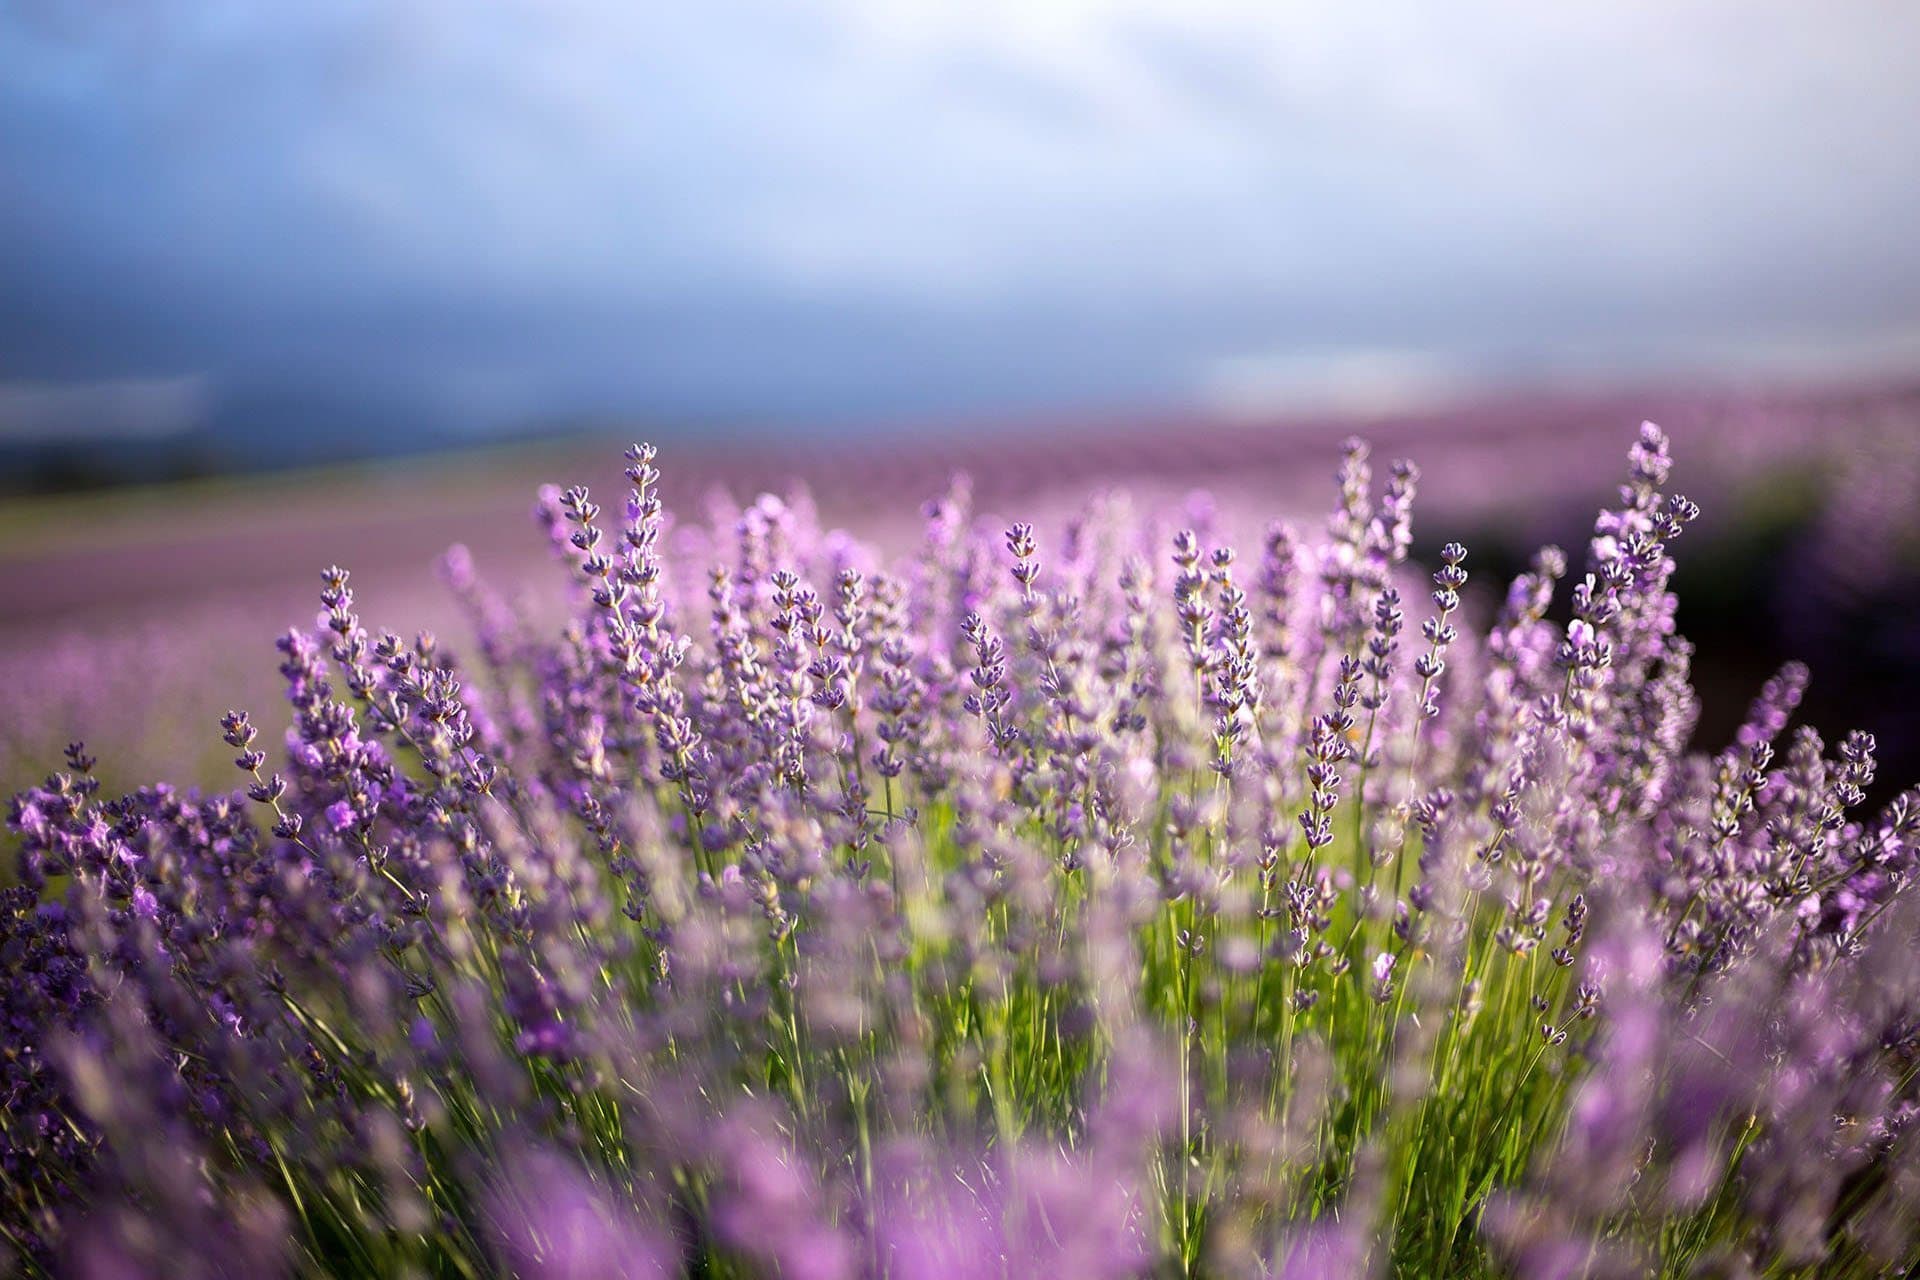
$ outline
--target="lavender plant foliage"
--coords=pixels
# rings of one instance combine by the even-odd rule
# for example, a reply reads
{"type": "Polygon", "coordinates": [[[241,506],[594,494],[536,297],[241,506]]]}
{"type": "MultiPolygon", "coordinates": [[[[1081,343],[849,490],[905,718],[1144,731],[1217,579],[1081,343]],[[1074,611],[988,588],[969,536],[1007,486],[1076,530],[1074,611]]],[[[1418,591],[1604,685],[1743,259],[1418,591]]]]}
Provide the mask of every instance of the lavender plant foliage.
{"type": "Polygon", "coordinates": [[[1206,521],[1175,529],[1103,499],[1058,531],[977,521],[963,484],[929,507],[924,546],[896,563],[769,497],[696,539],[669,524],[652,448],[628,452],[630,492],[605,507],[583,488],[543,491],[536,512],[576,606],[555,635],[513,614],[456,549],[444,574],[473,623],[473,654],[368,627],[348,571],[324,572],[318,621],[278,642],[292,729],[271,742],[237,709],[218,728],[235,766],[232,792],[104,791],[85,748],[11,803],[18,883],[0,897],[7,1108],[0,1123],[0,1239],[23,1275],[874,1276],[1901,1274],[1920,1261],[1920,912],[1905,895],[1920,848],[1920,792],[1862,813],[1876,743],[1791,725],[1808,672],[1784,669],[1724,749],[1688,751],[1697,708],[1668,581],[1694,505],[1668,492],[1668,440],[1647,424],[1632,447],[1627,481],[1577,557],[1549,548],[1482,610],[1467,548],[1449,543],[1431,573],[1408,562],[1417,470],[1397,463],[1378,486],[1364,445],[1349,446],[1324,535],[1274,524],[1243,557],[1206,521]]]}

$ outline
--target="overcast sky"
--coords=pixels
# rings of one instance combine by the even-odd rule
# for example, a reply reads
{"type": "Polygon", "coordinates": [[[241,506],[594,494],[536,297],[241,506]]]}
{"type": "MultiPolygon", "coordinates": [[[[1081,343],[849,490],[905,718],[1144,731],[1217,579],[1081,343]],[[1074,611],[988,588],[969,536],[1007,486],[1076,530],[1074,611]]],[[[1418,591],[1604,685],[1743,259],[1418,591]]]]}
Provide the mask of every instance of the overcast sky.
{"type": "Polygon", "coordinates": [[[983,0],[935,3],[558,0],[19,0],[0,6],[0,438],[100,428],[124,436],[208,415],[263,429],[486,429],[575,414],[815,424],[1186,404],[1258,409],[1332,390],[1393,396],[1466,376],[1884,368],[1920,357],[1920,7],[1904,0],[1605,0],[1287,4],[1284,0],[983,0]]]}

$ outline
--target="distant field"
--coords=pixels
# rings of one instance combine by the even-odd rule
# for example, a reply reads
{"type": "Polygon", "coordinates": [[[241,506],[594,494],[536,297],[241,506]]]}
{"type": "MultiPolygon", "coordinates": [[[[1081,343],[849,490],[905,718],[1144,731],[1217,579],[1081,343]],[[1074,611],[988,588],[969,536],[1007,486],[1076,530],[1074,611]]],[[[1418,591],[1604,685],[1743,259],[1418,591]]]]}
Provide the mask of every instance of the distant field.
{"type": "MultiPolygon", "coordinates": [[[[555,604],[561,580],[529,512],[541,483],[589,483],[600,496],[620,493],[618,440],[467,454],[371,468],[341,468],[13,501],[0,508],[0,779],[10,791],[53,761],[67,731],[92,735],[112,776],[120,759],[135,774],[198,777],[203,762],[178,758],[179,729],[206,729],[231,700],[248,699],[265,724],[279,699],[271,640],[288,626],[313,620],[319,569],[336,562],[350,568],[370,622],[404,631],[427,625],[460,642],[461,626],[432,568],[452,541],[466,544],[484,576],[509,595],[555,604]]],[[[668,512],[684,525],[709,523],[717,492],[744,499],[764,489],[810,493],[822,520],[901,551],[918,541],[917,504],[942,492],[955,471],[971,476],[979,512],[1009,518],[1058,519],[1098,487],[1125,487],[1144,505],[1172,505],[1199,488],[1254,527],[1275,514],[1317,522],[1326,508],[1341,440],[1358,431],[1382,460],[1409,455],[1423,468],[1417,543],[1471,533],[1483,555],[1567,534],[1544,523],[1543,512],[1591,509],[1612,495],[1592,490],[1642,417],[1663,421],[1676,439],[1676,484],[1708,505],[1699,543],[1753,521],[1755,496],[1781,477],[1822,475],[1874,439],[1920,436],[1920,392],[1767,398],[1677,396],[1509,399],[1415,417],[1274,422],[1045,422],[958,433],[925,428],[879,438],[664,444],[661,459],[668,512]]],[[[1779,647],[1767,643],[1736,665],[1743,681],[1779,647]]]]}
{"type": "MultiPolygon", "coordinates": [[[[1885,419],[1920,420],[1920,391],[1769,399],[1674,396],[1509,399],[1419,416],[1367,420],[1339,418],[1240,424],[1202,421],[1048,422],[960,432],[929,427],[888,437],[664,444],[662,457],[669,507],[683,518],[700,515],[705,494],[722,486],[738,496],[800,483],[812,494],[826,520],[870,533],[880,511],[938,494],[955,471],[967,471],[982,504],[1079,496],[1094,484],[1119,484],[1148,494],[1200,486],[1288,513],[1320,509],[1341,439],[1358,431],[1382,457],[1411,456],[1423,467],[1426,520],[1493,513],[1520,516],[1591,489],[1592,467],[1614,456],[1620,437],[1644,417],[1667,425],[1682,452],[1679,476],[1697,491],[1725,485],[1786,460],[1822,452],[1885,419]]],[[[1,629],[37,626],[56,618],[165,613],[203,598],[289,587],[302,599],[312,571],[334,558],[373,578],[394,571],[410,579],[454,538],[469,544],[481,564],[511,573],[540,562],[542,549],[526,518],[536,486],[543,482],[615,484],[618,440],[411,460],[380,468],[338,468],[19,500],[0,505],[0,573],[10,607],[1,629]]]]}

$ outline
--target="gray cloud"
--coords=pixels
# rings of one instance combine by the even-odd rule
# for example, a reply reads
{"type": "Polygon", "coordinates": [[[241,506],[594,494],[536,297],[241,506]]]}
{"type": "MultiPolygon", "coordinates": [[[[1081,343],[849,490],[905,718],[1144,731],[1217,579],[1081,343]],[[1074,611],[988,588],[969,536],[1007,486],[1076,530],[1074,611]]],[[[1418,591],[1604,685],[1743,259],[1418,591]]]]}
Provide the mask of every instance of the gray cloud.
{"type": "Polygon", "coordinates": [[[0,382],[0,442],[27,442],[57,440],[79,436],[109,439],[142,439],[180,435],[203,423],[210,407],[209,389],[202,378],[188,377],[156,379],[125,379],[69,384],[0,382]]]}
{"type": "Polygon", "coordinates": [[[477,7],[446,0],[280,0],[280,4],[28,4],[0,15],[0,378],[153,378],[206,369],[223,389],[331,385],[442,426],[593,409],[817,418],[1204,393],[1226,367],[1323,351],[1411,350],[1420,361],[1550,365],[1572,350],[1724,364],[1726,351],[1876,351],[1920,321],[1920,260],[1907,243],[1920,216],[1918,9],[1890,2],[1624,0],[1604,5],[1276,5],[1263,0],[1078,0],[793,6],[737,0],[678,6],[527,0],[477,7]]]}

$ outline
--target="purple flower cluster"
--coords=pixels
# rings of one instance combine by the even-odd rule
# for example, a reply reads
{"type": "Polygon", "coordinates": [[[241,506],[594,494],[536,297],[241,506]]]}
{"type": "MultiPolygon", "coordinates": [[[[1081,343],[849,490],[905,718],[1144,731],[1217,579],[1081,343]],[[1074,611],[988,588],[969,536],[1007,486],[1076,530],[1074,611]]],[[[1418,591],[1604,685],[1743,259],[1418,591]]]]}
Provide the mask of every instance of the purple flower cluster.
{"type": "Polygon", "coordinates": [[[1466,548],[1448,543],[1428,570],[1409,561],[1417,468],[1398,462],[1377,487],[1366,447],[1348,446],[1324,537],[1275,523],[1244,562],[1203,505],[1175,524],[1104,496],[1056,529],[977,519],[964,482],[928,507],[921,546],[896,562],[771,496],[691,529],[669,519],[651,446],[628,451],[629,492],[611,517],[585,488],[543,489],[534,514],[568,580],[572,608],[551,634],[505,604],[457,547],[442,568],[474,634],[471,656],[366,625],[347,570],[324,571],[317,623],[277,642],[291,726],[277,743],[237,709],[221,721],[237,789],[213,794],[155,785],[110,798],[84,748],[11,804],[18,884],[0,896],[6,1107],[0,1133],[0,1245],[27,1274],[894,1277],[1227,1275],[1784,1273],[1891,1274],[1920,1260],[1920,914],[1904,893],[1920,860],[1920,791],[1865,813],[1876,743],[1790,727],[1808,672],[1783,669],[1724,750],[1694,752],[1693,647],[1677,634],[1673,550],[1699,509],[1668,490],[1668,440],[1648,423],[1578,565],[1549,547],[1504,591],[1475,596],[1466,548]]]}

